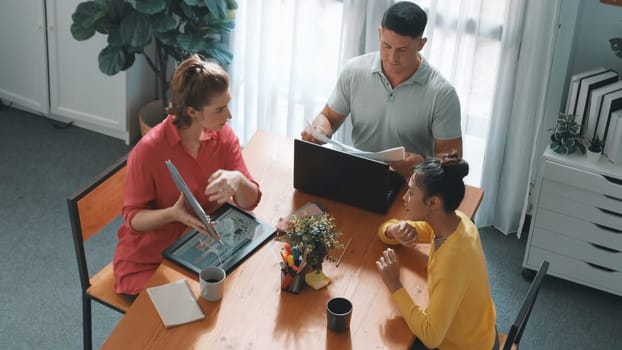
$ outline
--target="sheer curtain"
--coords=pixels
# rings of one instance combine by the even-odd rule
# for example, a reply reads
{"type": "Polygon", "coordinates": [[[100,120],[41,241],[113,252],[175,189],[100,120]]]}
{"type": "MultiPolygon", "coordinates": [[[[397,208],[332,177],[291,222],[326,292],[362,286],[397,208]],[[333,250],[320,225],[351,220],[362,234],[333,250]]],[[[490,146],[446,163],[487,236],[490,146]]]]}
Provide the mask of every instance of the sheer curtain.
{"type": "Polygon", "coordinates": [[[322,109],[335,83],[338,71],[340,34],[343,2],[334,0],[237,0],[239,6],[236,12],[236,27],[231,36],[234,58],[231,67],[232,118],[231,125],[244,144],[257,129],[269,130],[274,133],[291,136],[298,136],[304,127],[304,119],[312,120],[322,109]]]}
{"type": "Polygon", "coordinates": [[[504,63],[496,84],[498,93],[494,109],[490,135],[487,141],[482,181],[487,192],[477,219],[478,226],[493,226],[506,234],[515,232],[520,237],[518,230],[521,220],[521,215],[529,185],[531,157],[534,148],[538,143],[539,127],[542,123],[554,51],[555,35],[561,0],[532,2],[534,1],[512,1],[507,17],[509,22],[514,21],[516,30],[504,36],[504,44],[508,49],[502,57],[504,63]],[[525,12],[524,20],[515,18],[516,12],[525,12]]]}
{"type": "MultiPolygon", "coordinates": [[[[515,232],[518,225],[528,176],[530,148],[532,144],[533,125],[537,125],[537,109],[544,93],[550,47],[551,18],[559,0],[529,3],[525,0],[419,0],[415,2],[427,11],[429,19],[425,35],[429,39],[422,53],[456,88],[461,101],[464,156],[472,167],[466,183],[484,188],[486,193],[476,221],[479,226],[494,225],[504,233],[515,232]],[[523,24],[526,10],[530,21],[523,32],[523,24]],[[527,33],[531,39],[521,43],[527,33]]],[[[234,60],[231,66],[233,126],[243,143],[258,129],[265,129],[282,135],[298,136],[304,125],[304,119],[311,120],[321,110],[333,88],[341,66],[351,57],[378,49],[378,26],[383,12],[394,0],[238,0],[239,8],[236,13],[236,28],[232,36],[234,60]]],[[[350,138],[347,124],[336,137],[346,141],[350,138]]]]}

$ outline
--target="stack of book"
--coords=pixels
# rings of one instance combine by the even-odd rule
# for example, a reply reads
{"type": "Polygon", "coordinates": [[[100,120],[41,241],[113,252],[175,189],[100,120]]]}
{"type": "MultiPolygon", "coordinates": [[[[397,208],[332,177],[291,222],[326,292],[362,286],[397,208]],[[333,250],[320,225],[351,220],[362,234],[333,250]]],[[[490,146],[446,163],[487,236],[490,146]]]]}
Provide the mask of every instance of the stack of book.
{"type": "Polygon", "coordinates": [[[611,119],[609,124],[609,128],[607,134],[607,141],[605,144],[603,152],[612,163],[618,164],[622,164],[622,110],[618,110],[611,113],[611,119]]]}
{"type": "Polygon", "coordinates": [[[600,67],[595,69],[575,74],[571,77],[566,106],[566,114],[573,115],[577,123],[581,125],[581,136],[588,141],[597,137],[603,144],[604,149],[603,153],[608,156],[610,160],[615,162],[610,153],[616,156],[617,150],[622,148],[622,127],[616,118],[622,115],[622,83],[617,72],[600,67]],[[621,136],[615,136],[618,131],[621,136]]]}

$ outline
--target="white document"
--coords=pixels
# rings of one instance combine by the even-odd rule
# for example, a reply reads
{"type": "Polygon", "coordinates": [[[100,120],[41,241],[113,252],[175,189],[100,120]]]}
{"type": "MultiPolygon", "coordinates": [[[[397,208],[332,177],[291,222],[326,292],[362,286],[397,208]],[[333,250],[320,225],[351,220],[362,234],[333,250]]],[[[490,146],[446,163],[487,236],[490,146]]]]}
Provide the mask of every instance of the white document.
{"type": "Polygon", "coordinates": [[[354,155],[383,162],[404,160],[405,156],[405,148],[401,146],[377,152],[372,152],[362,151],[356,148],[331,139],[316,131],[309,121],[305,119],[305,129],[316,139],[325,143],[337,146],[343,152],[354,155]]]}
{"type": "Polygon", "coordinates": [[[163,323],[166,328],[191,322],[205,318],[204,314],[193,294],[188,283],[184,278],[170,283],[146,289],[163,323]]]}

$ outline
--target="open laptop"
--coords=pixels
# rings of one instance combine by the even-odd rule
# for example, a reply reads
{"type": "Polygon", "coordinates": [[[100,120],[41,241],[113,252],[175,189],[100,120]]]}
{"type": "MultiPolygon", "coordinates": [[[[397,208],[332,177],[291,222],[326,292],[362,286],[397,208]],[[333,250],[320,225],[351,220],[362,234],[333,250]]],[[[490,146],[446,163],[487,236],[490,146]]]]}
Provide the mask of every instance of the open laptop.
{"type": "Polygon", "coordinates": [[[353,155],[302,140],[294,139],[294,187],[298,190],[382,214],[387,212],[398,193],[404,183],[403,177],[390,169],[386,163],[353,155]]]}

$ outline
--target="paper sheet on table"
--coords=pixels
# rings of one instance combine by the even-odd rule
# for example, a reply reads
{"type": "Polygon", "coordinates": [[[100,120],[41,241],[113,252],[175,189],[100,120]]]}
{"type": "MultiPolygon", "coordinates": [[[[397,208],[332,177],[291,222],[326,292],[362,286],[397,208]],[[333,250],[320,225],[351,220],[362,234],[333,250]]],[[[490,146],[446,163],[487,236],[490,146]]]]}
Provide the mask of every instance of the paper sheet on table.
{"type": "Polygon", "coordinates": [[[341,148],[339,149],[346,153],[371,159],[385,162],[403,160],[405,157],[405,148],[401,146],[377,152],[372,152],[362,151],[356,148],[331,139],[320,133],[316,130],[309,121],[305,119],[305,129],[316,139],[325,143],[335,145],[341,148]]]}

